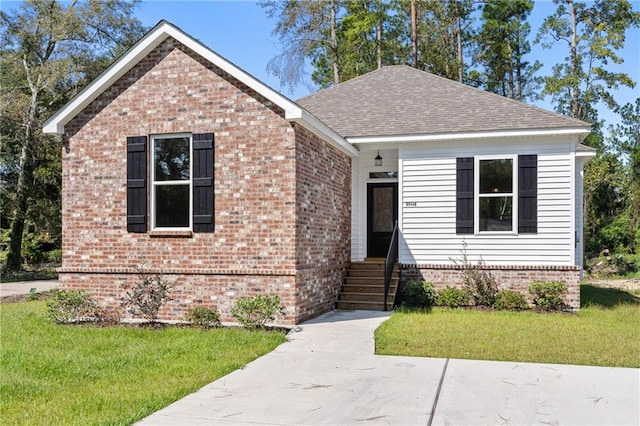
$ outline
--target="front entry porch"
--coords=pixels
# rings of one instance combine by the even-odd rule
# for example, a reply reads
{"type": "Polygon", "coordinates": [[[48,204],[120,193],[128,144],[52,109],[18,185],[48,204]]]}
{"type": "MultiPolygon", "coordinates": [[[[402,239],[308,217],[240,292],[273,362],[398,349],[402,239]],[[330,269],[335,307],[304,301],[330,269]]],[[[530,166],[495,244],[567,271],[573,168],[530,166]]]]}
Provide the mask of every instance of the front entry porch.
{"type": "Polygon", "coordinates": [[[361,262],[352,262],[341,290],[336,305],[337,309],[354,310],[391,310],[394,305],[397,290],[400,279],[400,273],[397,264],[394,264],[390,278],[386,306],[384,301],[385,285],[385,258],[368,258],[361,262]]]}

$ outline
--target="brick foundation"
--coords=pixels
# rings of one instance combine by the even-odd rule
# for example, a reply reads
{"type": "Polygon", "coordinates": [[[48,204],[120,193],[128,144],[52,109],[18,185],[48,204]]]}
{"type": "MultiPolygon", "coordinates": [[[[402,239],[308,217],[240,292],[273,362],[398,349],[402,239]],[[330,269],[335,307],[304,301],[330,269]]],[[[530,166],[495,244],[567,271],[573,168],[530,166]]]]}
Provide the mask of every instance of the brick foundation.
{"type": "MultiPolygon", "coordinates": [[[[575,266],[507,266],[485,265],[479,267],[492,274],[501,289],[509,289],[521,292],[530,300],[530,296],[527,289],[531,281],[560,281],[566,283],[568,292],[563,300],[571,310],[576,310],[580,308],[580,268],[575,266]]],[[[409,280],[418,279],[433,282],[436,289],[440,290],[447,286],[462,287],[463,283],[461,265],[416,265],[404,264],[400,266],[401,276],[401,287],[409,280]]]]}

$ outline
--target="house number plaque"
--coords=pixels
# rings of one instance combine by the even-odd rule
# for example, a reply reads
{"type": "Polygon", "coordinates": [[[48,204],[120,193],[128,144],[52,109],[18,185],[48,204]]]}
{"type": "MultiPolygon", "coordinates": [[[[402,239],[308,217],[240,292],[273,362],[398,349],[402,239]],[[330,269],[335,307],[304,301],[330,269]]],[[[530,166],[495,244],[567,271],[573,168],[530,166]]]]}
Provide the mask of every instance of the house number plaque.
{"type": "Polygon", "coordinates": [[[415,207],[417,206],[417,202],[405,202],[405,207],[415,207]]]}

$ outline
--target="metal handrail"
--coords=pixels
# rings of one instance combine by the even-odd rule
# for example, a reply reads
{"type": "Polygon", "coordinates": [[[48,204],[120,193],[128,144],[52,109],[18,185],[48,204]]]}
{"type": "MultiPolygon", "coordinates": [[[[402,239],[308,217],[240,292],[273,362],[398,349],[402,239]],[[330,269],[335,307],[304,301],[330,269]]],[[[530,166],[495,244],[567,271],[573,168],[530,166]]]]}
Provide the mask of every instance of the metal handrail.
{"type": "Polygon", "coordinates": [[[391,241],[387,254],[385,261],[385,275],[384,298],[384,311],[388,311],[387,306],[388,294],[390,286],[392,273],[394,265],[397,260],[398,256],[398,222],[396,221],[395,223],[391,241]]]}

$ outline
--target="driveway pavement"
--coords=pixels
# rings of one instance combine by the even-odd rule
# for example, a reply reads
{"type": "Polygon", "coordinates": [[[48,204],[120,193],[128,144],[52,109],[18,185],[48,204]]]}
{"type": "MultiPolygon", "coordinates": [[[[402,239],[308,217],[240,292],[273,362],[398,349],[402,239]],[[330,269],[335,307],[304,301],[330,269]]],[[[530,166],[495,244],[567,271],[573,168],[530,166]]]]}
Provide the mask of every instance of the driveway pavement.
{"type": "Polygon", "coordinates": [[[552,425],[640,425],[640,369],[592,367],[562,365],[385,356],[374,355],[373,331],[388,317],[390,313],[363,311],[335,311],[303,324],[289,335],[289,341],[261,358],[142,420],[139,425],[444,425],[452,424],[515,425],[543,424],[552,425]]]}
{"type": "Polygon", "coordinates": [[[38,280],[34,281],[1,283],[0,284],[0,297],[28,294],[32,288],[35,288],[37,292],[47,291],[58,287],[58,280],[38,280]]]}

